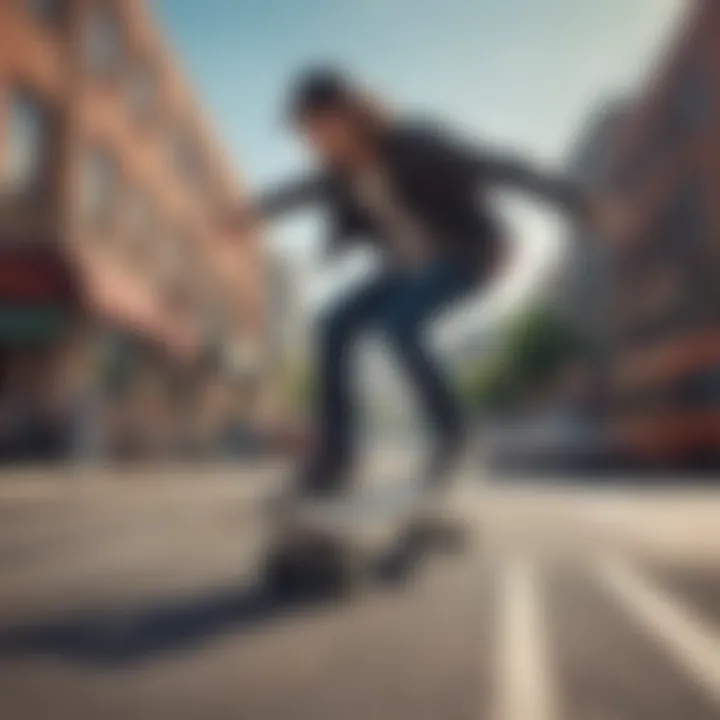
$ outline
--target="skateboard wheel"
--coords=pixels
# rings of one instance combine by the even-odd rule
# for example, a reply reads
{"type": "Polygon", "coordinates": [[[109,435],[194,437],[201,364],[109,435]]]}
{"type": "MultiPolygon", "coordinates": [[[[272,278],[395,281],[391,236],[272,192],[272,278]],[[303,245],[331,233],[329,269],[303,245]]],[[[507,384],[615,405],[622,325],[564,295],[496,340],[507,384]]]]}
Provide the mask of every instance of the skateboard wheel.
{"type": "Polygon", "coordinates": [[[416,523],[413,532],[415,536],[415,541],[427,548],[433,548],[437,550],[452,553],[462,552],[467,547],[469,540],[467,528],[462,523],[450,522],[442,519],[426,518],[416,523]]]}
{"type": "Polygon", "coordinates": [[[303,589],[303,580],[301,571],[291,554],[283,551],[278,551],[270,554],[266,561],[264,572],[264,584],[269,593],[278,598],[286,598],[298,595],[303,589]]]}
{"type": "Polygon", "coordinates": [[[397,548],[380,560],[377,568],[379,580],[392,584],[401,582],[409,578],[417,565],[417,555],[412,548],[407,546],[397,548]]]}
{"type": "Polygon", "coordinates": [[[328,597],[346,597],[357,592],[364,585],[364,575],[362,565],[357,554],[346,549],[326,545],[310,548],[290,548],[272,553],[268,558],[265,569],[265,583],[268,590],[278,598],[293,599],[313,595],[328,597]]]}
{"type": "Polygon", "coordinates": [[[346,548],[334,548],[326,559],[323,567],[324,571],[324,577],[325,589],[331,597],[344,598],[358,594],[366,584],[367,574],[360,553],[346,548]]]}

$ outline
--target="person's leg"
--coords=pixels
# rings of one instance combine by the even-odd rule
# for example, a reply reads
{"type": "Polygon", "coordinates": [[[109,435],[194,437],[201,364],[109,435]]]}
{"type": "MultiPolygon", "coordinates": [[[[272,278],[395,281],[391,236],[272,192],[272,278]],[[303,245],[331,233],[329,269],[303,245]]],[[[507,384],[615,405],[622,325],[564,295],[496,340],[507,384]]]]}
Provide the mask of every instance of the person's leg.
{"type": "Polygon", "coordinates": [[[425,409],[427,416],[437,435],[438,444],[427,474],[440,478],[449,472],[454,461],[462,446],[464,438],[464,426],[462,410],[449,382],[444,375],[429,350],[424,336],[425,324],[438,312],[469,293],[476,286],[476,275],[471,269],[452,264],[445,264],[428,268],[406,277],[400,290],[395,293],[383,316],[385,326],[397,355],[405,367],[425,409]]]}
{"type": "Polygon", "coordinates": [[[318,359],[319,398],[317,423],[319,436],[317,450],[304,470],[301,482],[305,491],[331,491],[342,484],[352,460],[355,439],[354,418],[354,405],[351,390],[352,356],[353,346],[360,334],[380,316],[395,288],[396,282],[392,276],[384,275],[373,280],[350,293],[335,303],[319,322],[318,359]]]}

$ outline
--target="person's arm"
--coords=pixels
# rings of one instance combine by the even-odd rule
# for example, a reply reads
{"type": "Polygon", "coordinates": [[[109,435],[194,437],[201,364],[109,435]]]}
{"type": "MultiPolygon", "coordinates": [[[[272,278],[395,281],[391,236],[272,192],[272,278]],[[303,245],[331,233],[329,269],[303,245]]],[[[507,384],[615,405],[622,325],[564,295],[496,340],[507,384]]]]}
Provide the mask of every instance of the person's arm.
{"type": "Polygon", "coordinates": [[[638,230],[638,216],[632,204],[625,199],[609,193],[590,193],[583,185],[568,178],[538,171],[529,164],[510,156],[501,156],[484,154],[476,159],[479,174],[488,182],[515,188],[532,194],[555,204],[567,212],[574,218],[593,227],[605,237],[620,241],[624,238],[632,237],[638,230]]]}
{"type": "Polygon", "coordinates": [[[321,176],[301,178],[263,193],[255,200],[253,205],[257,212],[264,218],[268,219],[309,206],[322,201],[326,197],[327,189],[327,180],[321,176]]]}
{"type": "Polygon", "coordinates": [[[580,185],[569,178],[541,171],[531,163],[511,153],[504,153],[485,148],[469,140],[463,139],[443,130],[434,129],[424,132],[420,142],[440,164],[450,165],[456,171],[463,173],[470,183],[477,182],[478,186],[489,185],[504,186],[534,195],[557,205],[573,214],[584,217],[588,211],[589,200],[585,191],[580,185]]]}
{"type": "Polygon", "coordinates": [[[244,202],[231,210],[228,224],[236,228],[243,229],[263,221],[281,216],[287,213],[302,209],[322,201],[327,195],[327,180],[320,176],[314,176],[292,181],[262,193],[256,197],[244,202]]]}
{"type": "Polygon", "coordinates": [[[430,158],[433,165],[449,165],[451,169],[464,175],[468,183],[477,183],[478,187],[491,185],[504,186],[526,192],[553,203],[568,213],[575,219],[588,224],[613,241],[621,242],[636,235],[641,229],[641,218],[631,200],[607,191],[591,192],[580,183],[568,177],[538,170],[531,163],[511,154],[504,154],[482,148],[473,143],[458,139],[448,132],[423,130],[419,135],[415,135],[412,146],[430,158]]]}
{"type": "Polygon", "coordinates": [[[586,217],[590,209],[590,201],[587,193],[581,185],[564,176],[539,170],[530,163],[511,154],[481,152],[474,155],[473,162],[480,182],[516,189],[538,197],[554,204],[576,216],[586,217]]]}

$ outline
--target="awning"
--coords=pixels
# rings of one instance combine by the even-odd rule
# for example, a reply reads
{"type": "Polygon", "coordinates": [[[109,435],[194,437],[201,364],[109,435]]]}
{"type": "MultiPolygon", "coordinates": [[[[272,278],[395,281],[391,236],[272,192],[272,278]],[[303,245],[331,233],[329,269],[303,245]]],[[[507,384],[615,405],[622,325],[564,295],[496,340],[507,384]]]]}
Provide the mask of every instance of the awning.
{"type": "Polygon", "coordinates": [[[79,277],[71,262],[52,244],[45,245],[0,244],[0,305],[7,306],[27,307],[31,306],[38,307],[71,307],[79,302],[79,277]]]}
{"type": "Polygon", "coordinates": [[[200,353],[201,338],[193,323],[177,318],[147,283],[138,279],[99,249],[74,253],[49,237],[43,242],[3,242],[0,233],[0,342],[22,341],[27,334],[30,339],[51,339],[62,325],[68,326],[68,320],[80,313],[87,313],[116,329],[133,334],[162,349],[181,362],[192,362],[200,353]]]}
{"type": "Polygon", "coordinates": [[[138,281],[126,271],[103,257],[97,252],[78,259],[83,293],[82,297],[84,306],[103,323],[141,337],[151,343],[160,346],[178,360],[189,363],[200,354],[201,339],[198,330],[190,323],[179,320],[164,306],[161,300],[146,283],[138,281]]]}
{"type": "Polygon", "coordinates": [[[0,236],[6,242],[0,242],[0,343],[4,346],[40,345],[56,342],[68,330],[79,303],[79,283],[72,266],[58,250],[56,245],[50,242],[41,243],[35,242],[19,243],[0,236]]]}

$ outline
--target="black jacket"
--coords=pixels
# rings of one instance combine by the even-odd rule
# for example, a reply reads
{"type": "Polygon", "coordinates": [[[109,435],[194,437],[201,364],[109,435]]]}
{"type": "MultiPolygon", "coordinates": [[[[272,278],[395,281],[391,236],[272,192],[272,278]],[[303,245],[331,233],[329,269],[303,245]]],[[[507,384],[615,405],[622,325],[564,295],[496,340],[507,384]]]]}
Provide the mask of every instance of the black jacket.
{"type": "MultiPolygon", "coordinates": [[[[515,158],[495,155],[464,143],[446,132],[426,125],[400,123],[379,140],[381,156],[385,161],[390,180],[404,206],[428,228],[438,244],[438,255],[478,264],[482,267],[495,263],[502,248],[503,233],[493,214],[490,193],[499,185],[526,191],[556,203],[573,213],[582,213],[584,204],[579,188],[565,180],[540,174],[515,158]]],[[[335,249],[356,240],[383,244],[383,232],[364,209],[355,202],[347,181],[339,174],[327,174],[305,178],[265,194],[258,203],[264,216],[270,217],[315,203],[326,205],[331,215],[330,249],[335,249]]]]}

